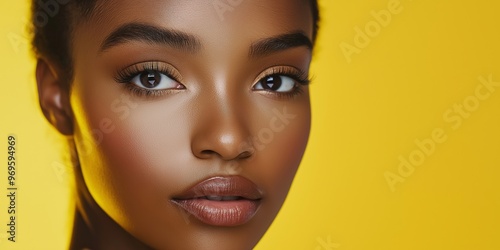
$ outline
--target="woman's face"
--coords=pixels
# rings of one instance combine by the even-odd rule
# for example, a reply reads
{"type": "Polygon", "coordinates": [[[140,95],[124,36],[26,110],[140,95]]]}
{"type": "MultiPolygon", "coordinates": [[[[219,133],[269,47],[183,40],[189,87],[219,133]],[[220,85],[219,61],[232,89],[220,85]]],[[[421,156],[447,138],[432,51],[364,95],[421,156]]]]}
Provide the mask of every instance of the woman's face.
{"type": "Polygon", "coordinates": [[[74,138],[80,159],[83,180],[96,203],[117,223],[132,235],[149,246],[158,249],[238,249],[253,247],[267,230],[283,203],[306,147],[310,129],[310,103],[307,82],[311,51],[313,21],[309,1],[297,0],[208,1],[204,0],[123,0],[119,1],[104,1],[87,21],[76,27],[73,40],[74,78],[69,100],[74,113],[74,138]]]}

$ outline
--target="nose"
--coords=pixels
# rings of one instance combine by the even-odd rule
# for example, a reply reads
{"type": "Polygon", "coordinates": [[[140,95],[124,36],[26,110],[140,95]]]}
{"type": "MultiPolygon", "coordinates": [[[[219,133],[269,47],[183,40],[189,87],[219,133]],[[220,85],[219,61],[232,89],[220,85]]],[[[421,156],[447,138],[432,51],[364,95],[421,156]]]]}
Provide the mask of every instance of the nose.
{"type": "Polygon", "coordinates": [[[198,158],[202,159],[219,158],[225,161],[235,160],[248,158],[252,156],[255,150],[251,144],[251,135],[249,129],[250,124],[246,123],[244,117],[246,113],[238,111],[236,107],[241,106],[241,102],[234,105],[215,105],[212,101],[211,105],[207,105],[201,112],[200,117],[196,122],[197,128],[192,138],[191,146],[193,154],[198,158]]]}

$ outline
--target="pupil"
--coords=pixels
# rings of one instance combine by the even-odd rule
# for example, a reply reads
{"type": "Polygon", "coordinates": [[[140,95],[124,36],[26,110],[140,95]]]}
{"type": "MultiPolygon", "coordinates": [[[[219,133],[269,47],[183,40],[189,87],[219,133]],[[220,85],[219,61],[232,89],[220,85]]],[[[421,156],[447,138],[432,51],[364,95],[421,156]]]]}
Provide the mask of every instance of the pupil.
{"type": "Polygon", "coordinates": [[[143,73],[142,72],[140,79],[141,77],[141,84],[147,88],[153,88],[159,85],[161,78],[161,77],[160,73],[152,71],[147,71],[143,73]]]}
{"type": "Polygon", "coordinates": [[[263,84],[263,88],[271,90],[276,90],[280,88],[282,84],[282,81],[280,76],[270,76],[265,79],[263,84]]]}

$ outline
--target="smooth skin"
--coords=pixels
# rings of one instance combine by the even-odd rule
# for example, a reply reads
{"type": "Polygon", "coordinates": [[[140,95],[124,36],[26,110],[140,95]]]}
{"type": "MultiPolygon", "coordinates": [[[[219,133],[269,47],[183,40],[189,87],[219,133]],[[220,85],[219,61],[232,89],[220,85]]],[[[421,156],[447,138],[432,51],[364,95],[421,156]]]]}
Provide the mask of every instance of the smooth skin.
{"type": "Polygon", "coordinates": [[[305,150],[309,135],[311,118],[308,86],[297,83],[302,78],[307,78],[313,48],[305,43],[296,42],[299,34],[311,42],[313,26],[309,0],[259,0],[245,1],[220,15],[211,1],[199,0],[111,0],[99,1],[97,11],[89,19],[75,27],[72,40],[73,80],[69,89],[60,79],[61,71],[48,60],[39,58],[37,73],[40,103],[45,116],[61,133],[67,136],[78,158],[75,174],[77,186],[77,208],[71,249],[114,249],[252,249],[266,231],[282,206],[305,150]],[[251,220],[239,226],[221,227],[204,224],[171,202],[172,197],[209,176],[242,176],[254,182],[262,192],[261,206],[251,220]],[[164,38],[167,33],[196,39],[187,45],[164,38]],[[263,79],[283,81],[280,89],[263,88],[263,79]],[[115,32],[124,27],[146,32],[115,32]],[[152,30],[163,34],[162,39],[151,38],[152,30]],[[160,84],[149,90],[143,83],[160,84]],[[279,39],[289,36],[294,39],[279,39]]]}

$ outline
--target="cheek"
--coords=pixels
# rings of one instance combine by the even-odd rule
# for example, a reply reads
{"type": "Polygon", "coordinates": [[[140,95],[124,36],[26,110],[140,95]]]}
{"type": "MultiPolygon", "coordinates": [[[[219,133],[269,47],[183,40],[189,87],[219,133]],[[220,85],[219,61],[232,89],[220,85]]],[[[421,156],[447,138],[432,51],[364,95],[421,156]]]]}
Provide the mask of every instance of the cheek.
{"type": "Polygon", "coordinates": [[[117,122],[115,131],[109,134],[103,139],[100,147],[106,167],[109,172],[109,178],[115,179],[119,179],[124,188],[134,185],[141,185],[139,187],[164,189],[170,186],[175,186],[176,180],[175,176],[183,176],[186,169],[183,163],[189,155],[181,149],[189,147],[187,131],[190,131],[183,124],[182,120],[176,119],[174,115],[170,116],[176,120],[176,124],[169,124],[162,119],[157,115],[138,110],[137,115],[133,115],[125,120],[117,122]],[[183,127],[184,131],[179,128],[183,127]]]}
{"type": "Polygon", "coordinates": [[[172,98],[168,101],[159,101],[148,103],[142,102],[124,101],[119,98],[120,103],[113,108],[99,108],[95,103],[108,103],[107,98],[96,100],[94,95],[93,101],[81,100],[81,108],[77,115],[79,117],[78,150],[90,153],[80,158],[85,183],[95,201],[111,218],[133,235],[153,245],[160,246],[165,242],[175,242],[175,238],[184,237],[173,232],[190,232],[188,217],[170,203],[173,190],[179,190],[192,181],[199,174],[193,166],[192,154],[190,150],[190,135],[193,125],[184,111],[186,103],[181,100],[172,98]],[[113,129],[108,132],[102,130],[99,125],[103,118],[111,120],[113,129]],[[102,137],[91,136],[91,130],[104,132],[102,137]],[[166,240],[165,231],[171,232],[166,240]]]}
{"type": "Polygon", "coordinates": [[[142,220],[145,209],[153,210],[159,213],[169,206],[169,193],[165,190],[176,190],[183,183],[182,176],[193,176],[186,167],[186,159],[190,157],[189,146],[189,124],[185,115],[180,112],[183,103],[172,99],[169,103],[155,102],[154,104],[135,101],[130,97],[121,94],[112,88],[94,92],[89,88],[82,90],[76,86],[72,103],[76,120],[76,131],[75,138],[84,180],[93,198],[113,219],[126,228],[139,225],[133,220],[142,220]]]}
{"type": "Polygon", "coordinates": [[[311,117],[308,101],[304,101],[297,105],[280,106],[273,109],[272,115],[268,117],[264,127],[262,127],[254,133],[253,141],[257,151],[255,155],[257,160],[249,167],[251,173],[255,175],[255,179],[266,191],[266,202],[274,212],[278,211],[287,195],[292,182],[305,150],[309,136],[311,117]]]}

